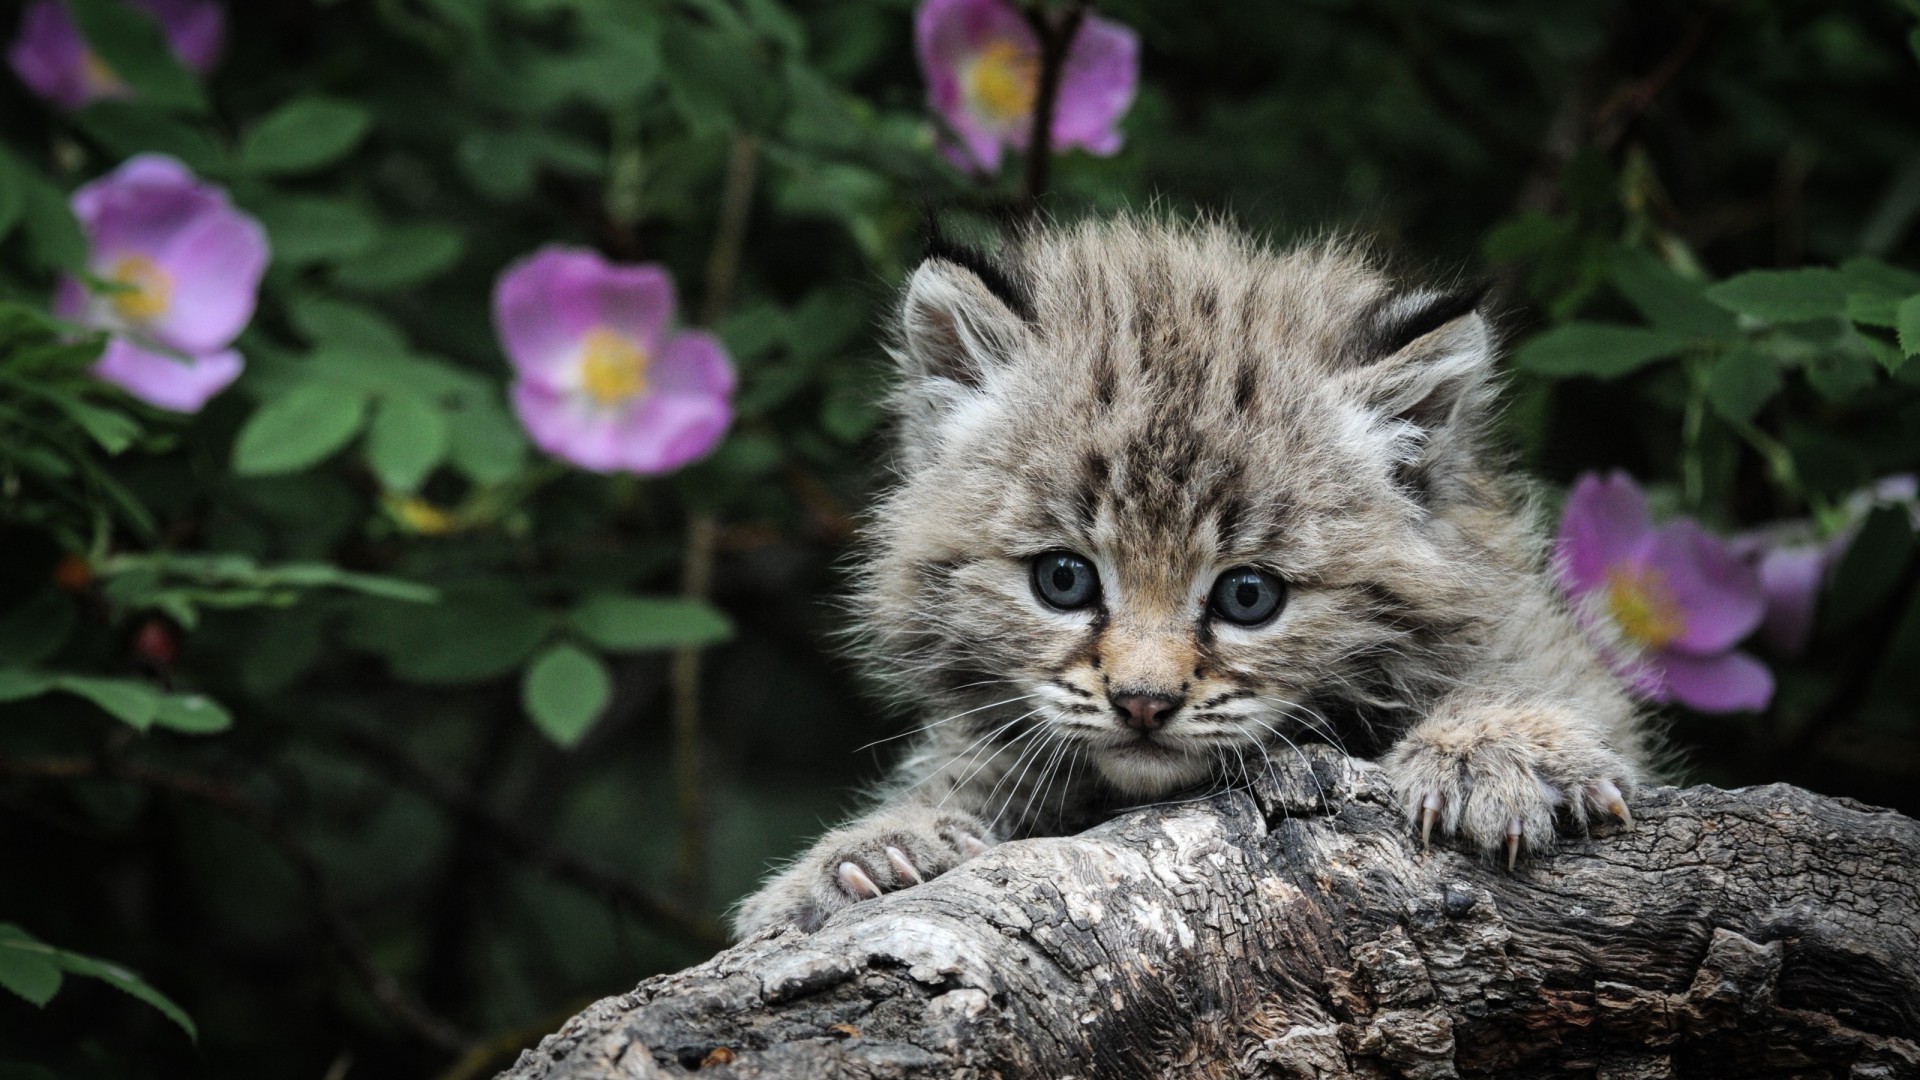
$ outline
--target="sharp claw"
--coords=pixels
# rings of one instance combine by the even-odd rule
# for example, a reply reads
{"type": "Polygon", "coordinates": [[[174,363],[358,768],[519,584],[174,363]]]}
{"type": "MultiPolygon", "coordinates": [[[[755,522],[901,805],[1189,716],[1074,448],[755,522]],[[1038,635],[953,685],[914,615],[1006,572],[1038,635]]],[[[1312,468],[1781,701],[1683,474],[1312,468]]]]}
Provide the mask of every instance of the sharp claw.
{"type": "Polygon", "coordinates": [[[841,887],[856,899],[878,898],[880,890],[866,873],[857,865],[851,862],[842,862],[837,869],[837,880],[841,887]]]}
{"type": "Polygon", "coordinates": [[[1602,803],[1605,809],[1619,819],[1627,830],[1631,830],[1635,824],[1619,787],[1610,780],[1601,780],[1594,786],[1593,793],[1597,800],[1602,803]]]}
{"type": "Polygon", "coordinates": [[[979,838],[969,833],[961,833],[958,837],[958,844],[967,857],[974,857],[984,854],[991,849],[979,838]]]}
{"type": "Polygon", "coordinates": [[[1423,850],[1430,850],[1430,837],[1432,828],[1439,816],[1443,803],[1442,797],[1436,792],[1430,792],[1423,798],[1421,814],[1421,833],[1423,850]]]}
{"type": "Polygon", "coordinates": [[[901,849],[889,845],[885,850],[888,861],[898,874],[916,884],[923,884],[924,880],[917,870],[901,849]]]}
{"type": "Polygon", "coordinates": [[[1514,818],[1509,822],[1505,843],[1507,859],[1507,869],[1510,873],[1515,870],[1523,831],[1523,824],[1520,819],[1514,818]]]}

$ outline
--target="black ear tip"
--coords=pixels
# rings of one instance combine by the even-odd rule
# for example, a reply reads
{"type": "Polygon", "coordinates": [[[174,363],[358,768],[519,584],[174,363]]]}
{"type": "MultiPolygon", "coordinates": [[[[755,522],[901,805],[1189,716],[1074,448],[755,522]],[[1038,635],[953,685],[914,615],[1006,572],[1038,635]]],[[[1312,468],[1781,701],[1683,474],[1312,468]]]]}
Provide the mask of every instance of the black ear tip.
{"type": "Polygon", "coordinates": [[[937,216],[928,215],[928,227],[923,247],[923,262],[940,261],[956,266],[972,275],[989,291],[1023,319],[1031,321],[1035,316],[1032,299],[1023,281],[991,255],[947,236],[939,229],[937,216]]]}
{"type": "Polygon", "coordinates": [[[1491,278],[1483,278],[1449,291],[1406,294],[1389,298],[1377,308],[1370,331],[1366,336],[1368,360],[1381,358],[1395,353],[1442,326],[1478,310],[1495,285],[1491,278]]]}

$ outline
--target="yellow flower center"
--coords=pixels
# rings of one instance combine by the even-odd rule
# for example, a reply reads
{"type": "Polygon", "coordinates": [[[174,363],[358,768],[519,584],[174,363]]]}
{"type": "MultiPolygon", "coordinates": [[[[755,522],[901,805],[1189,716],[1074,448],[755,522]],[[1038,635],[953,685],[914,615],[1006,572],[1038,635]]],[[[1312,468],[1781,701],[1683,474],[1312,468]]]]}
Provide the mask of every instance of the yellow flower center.
{"type": "Polygon", "coordinates": [[[1014,41],[999,40],[990,43],[977,54],[967,69],[964,80],[967,94],[977,110],[992,119],[1005,122],[1028,116],[1034,107],[1038,90],[1039,66],[1037,56],[1014,41]]]}
{"type": "Polygon", "coordinates": [[[601,405],[611,406],[625,402],[644,392],[648,386],[647,373],[650,359],[646,352],[631,338],[604,327],[596,327],[583,338],[580,380],[582,388],[601,405]]]}
{"type": "Polygon", "coordinates": [[[1643,647],[1660,648],[1676,638],[1684,629],[1681,607],[1659,571],[1650,568],[1638,569],[1628,566],[1616,566],[1608,571],[1605,600],[1609,614],[1625,636],[1643,647]]]}
{"type": "Polygon", "coordinates": [[[388,493],[384,500],[386,508],[401,525],[412,532],[425,535],[447,535],[459,529],[462,523],[456,513],[435,505],[417,496],[388,493]]]}
{"type": "Polygon", "coordinates": [[[115,260],[105,276],[120,288],[109,295],[109,302],[122,318],[133,323],[143,323],[159,317],[167,310],[173,295],[173,283],[171,277],[150,259],[141,255],[127,255],[115,260]]]}
{"type": "Polygon", "coordinates": [[[110,65],[91,49],[86,49],[82,58],[82,78],[88,89],[98,96],[115,96],[128,89],[127,84],[110,65]]]}

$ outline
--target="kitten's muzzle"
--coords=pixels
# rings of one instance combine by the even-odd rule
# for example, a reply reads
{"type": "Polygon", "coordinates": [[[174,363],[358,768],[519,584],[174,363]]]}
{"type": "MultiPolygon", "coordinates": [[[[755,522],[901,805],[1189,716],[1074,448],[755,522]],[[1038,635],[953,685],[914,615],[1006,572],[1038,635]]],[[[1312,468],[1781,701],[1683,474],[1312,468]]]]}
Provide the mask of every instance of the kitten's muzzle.
{"type": "Polygon", "coordinates": [[[1131,730],[1145,733],[1158,730],[1171,720],[1174,712],[1179,708],[1181,701],[1167,695],[1130,693],[1110,696],[1110,700],[1119,716],[1121,724],[1131,730]]]}

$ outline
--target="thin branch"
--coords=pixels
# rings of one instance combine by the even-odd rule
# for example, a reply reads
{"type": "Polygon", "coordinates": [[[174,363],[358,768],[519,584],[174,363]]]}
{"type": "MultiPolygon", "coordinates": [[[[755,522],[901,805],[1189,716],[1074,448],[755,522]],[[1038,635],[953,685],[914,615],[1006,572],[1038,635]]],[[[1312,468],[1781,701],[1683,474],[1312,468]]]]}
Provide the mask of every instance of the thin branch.
{"type": "Polygon", "coordinates": [[[1040,66],[1034,112],[1025,161],[1025,193],[1028,212],[1036,215],[1049,191],[1052,153],[1051,137],[1065,63],[1072,43],[1086,16],[1086,3],[1075,3],[1057,18],[1036,7],[1026,8],[1024,13],[1041,47],[1040,66]]]}
{"type": "Polygon", "coordinates": [[[398,1022],[438,1049],[459,1054],[476,1045],[476,1040],[420,1003],[373,959],[371,948],[340,902],[317,857],[300,842],[288,825],[274,812],[236,784],[198,774],[157,768],[128,760],[72,758],[33,758],[29,759],[0,759],[0,775],[47,779],[99,778],[132,783],[153,790],[193,799],[223,809],[261,833],[292,863],[332,940],[371,996],[398,1022]]]}

